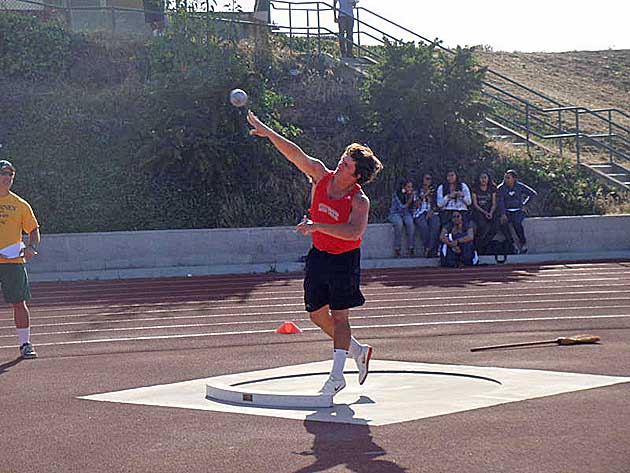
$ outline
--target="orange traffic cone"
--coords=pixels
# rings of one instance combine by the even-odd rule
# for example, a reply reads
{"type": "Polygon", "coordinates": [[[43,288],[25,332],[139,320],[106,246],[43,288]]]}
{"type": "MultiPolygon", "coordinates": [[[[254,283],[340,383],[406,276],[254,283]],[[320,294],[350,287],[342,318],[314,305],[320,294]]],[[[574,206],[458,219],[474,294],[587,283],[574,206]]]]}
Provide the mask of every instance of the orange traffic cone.
{"type": "Polygon", "coordinates": [[[287,321],[282,324],[276,331],[277,334],[293,334],[302,333],[302,331],[295,323],[287,321]]]}

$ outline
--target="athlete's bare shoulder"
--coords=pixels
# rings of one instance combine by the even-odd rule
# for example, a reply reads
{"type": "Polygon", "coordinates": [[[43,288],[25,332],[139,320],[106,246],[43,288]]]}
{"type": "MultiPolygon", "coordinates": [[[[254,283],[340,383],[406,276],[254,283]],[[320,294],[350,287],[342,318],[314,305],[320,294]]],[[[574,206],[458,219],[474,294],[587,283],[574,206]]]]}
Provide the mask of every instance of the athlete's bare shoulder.
{"type": "Polygon", "coordinates": [[[308,178],[315,184],[316,184],[323,178],[331,172],[325,165],[322,161],[315,158],[311,158],[312,160],[311,166],[309,168],[307,174],[308,178]]]}
{"type": "Polygon", "coordinates": [[[367,207],[369,210],[370,201],[368,197],[362,189],[360,190],[354,194],[353,199],[353,207],[367,207]]]}

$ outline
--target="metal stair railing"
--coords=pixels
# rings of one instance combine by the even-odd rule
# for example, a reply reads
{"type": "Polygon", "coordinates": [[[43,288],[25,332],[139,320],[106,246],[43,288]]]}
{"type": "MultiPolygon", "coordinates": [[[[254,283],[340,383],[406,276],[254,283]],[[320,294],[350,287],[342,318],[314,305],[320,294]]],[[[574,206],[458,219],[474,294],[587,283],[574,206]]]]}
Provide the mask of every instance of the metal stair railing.
{"type": "MultiPolygon", "coordinates": [[[[496,120],[524,133],[529,150],[532,135],[540,140],[556,140],[561,155],[568,140],[573,141],[577,161],[581,163],[584,147],[589,146],[607,155],[610,164],[630,163],[630,114],[616,108],[591,109],[579,106],[567,106],[556,100],[500,73],[488,68],[488,76],[484,83],[483,95],[494,106],[491,114],[496,120]],[[588,129],[592,127],[604,126],[606,131],[588,129]],[[627,119],[628,126],[619,122],[627,119]]],[[[331,13],[334,9],[330,3],[318,0],[305,1],[271,0],[271,9],[288,12],[290,22],[287,26],[272,24],[266,26],[277,33],[288,32],[290,49],[293,36],[304,36],[317,39],[317,54],[321,54],[323,38],[337,38],[337,33],[323,24],[322,17],[331,13]],[[299,12],[306,13],[306,26],[294,24],[294,15],[299,12]],[[310,20],[313,15],[313,27],[310,20]]],[[[364,20],[366,16],[412,36],[421,43],[431,45],[449,54],[455,54],[452,50],[444,47],[438,39],[431,40],[364,7],[357,7],[355,20],[357,41],[352,44],[364,57],[379,59],[378,52],[362,43],[362,37],[368,38],[382,46],[386,40],[396,43],[402,43],[401,38],[364,20]]],[[[42,6],[69,14],[72,10],[103,10],[111,12],[112,31],[116,32],[116,12],[144,12],[144,10],[116,6],[102,7],[68,7],[66,2],[59,0],[55,4],[28,0],[20,0],[24,3],[42,6]]],[[[206,15],[214,22],[261,26],[261,22],[230,18],[222,18],[210,11],[209,1],[205,1],[206,9],[195,13],[206,15]]],[[[166,10],[169,15],[177,15],[177,10],[172,6],[189,6],[186,0],[167,0],[166,10]]]]}
{"type": "MultiPolygon", "coordinates": [[[[483,83],[484,87],[483,94],[494,106],[493,116],[498,120],[524,132],[528,148],[530,144],[529,137],[533,136],[541,140],[553,140],[557,142],[560,154],[563,154],[565,143],[569,140],[573,141],[578,164],[582,161],[585,146],[590,146],[607,155],[610,163],[620,160],[630,164],[630,127],[620,123],[620,119],[630,119],[630,114],[616,108],[601,108],[593,110],[582,106],[568,106],[503,74],[488,68],[488,77],[483,83]],[[512,114],[501,113],[501,107],[508,109],[512,114]],[[596,126],[605,126],[605,131],[595,130],[596,126]],[[515,118],[519,115],[523,117],[519,120],[515,118]]],[[[455,54],[452,50],[443,46],[438,39],[431,40],[383,16],[364,7],[356,7],[355,11],[356,35],[357,39],[354,45],[359,51],[377,59],[379,55],[372,49],[366,48],[363,37],[376,41],[377,45],[383,45],[385,39],[397,43],[404,42],[390,31],[373,26],[369,20],[373,18],[400,32],[404,32],[424,44],[428,44],[450,54],[455,54]]],[[[290,36],[299,31],[295,25],[294,12],[306,12],[307,27],[300,27],[302,33],[316,31],[318,38],[324,30],[329,37],[334,37],[337,33],[322,25],[323,12],[333,12],[333,6],[325,1],[303,1],[271,0],[272,9],[289,12],[289,26],[276,27],[280,30],[288,30],[290,36]],[[317,11],[315,26],[310,26],[310,14],[310,12],[317,11]]],[[[318,44],[319,52],[322,44],[318,44]]]]}

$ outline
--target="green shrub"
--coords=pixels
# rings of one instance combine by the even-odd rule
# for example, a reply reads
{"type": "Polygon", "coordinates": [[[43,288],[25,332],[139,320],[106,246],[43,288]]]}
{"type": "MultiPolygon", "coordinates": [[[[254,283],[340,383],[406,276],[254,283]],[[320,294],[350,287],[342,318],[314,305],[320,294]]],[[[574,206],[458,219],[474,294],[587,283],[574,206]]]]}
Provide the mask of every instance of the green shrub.
{"type": "Polygon", "coordinates": [[[433,46],[416,45],[412,43],[400,44],[387,43],[381,51],[383,58],[372,70],[372,76],[366,80],[363,91],[369,121],[367,125],[391,164],[387,173],[391,178],[430,171],[441,176],[448,167],[461,168],[475,162],[483,149],[483,139],[477,129],[484,109],[479,98],[485,69],[475,63],[471,50],[458,48],[453,56],[438,50],[433,46]]]}
{"type": "Polygon", "coordinates": [[[58,77],[65,69],[69,60],[69,47],[71,40],[71,36],[60,21],[53,19],[46,21],[34,16],[22,15],[0,10],[0,76],[12,78],[39,79],[46,79],[58,77]]]}

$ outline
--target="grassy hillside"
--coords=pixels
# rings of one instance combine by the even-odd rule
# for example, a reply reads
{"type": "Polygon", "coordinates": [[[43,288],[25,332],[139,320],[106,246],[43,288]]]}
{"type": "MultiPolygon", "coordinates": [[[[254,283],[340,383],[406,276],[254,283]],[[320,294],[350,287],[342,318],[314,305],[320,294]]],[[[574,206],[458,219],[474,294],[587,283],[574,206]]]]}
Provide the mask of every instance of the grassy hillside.
{"type": "MultiPolygon", "coordinates": [[[[32,203],[47,233],[176,228],[238,227],[291,224],[302,216],[311,190],[306,180],[271,147],[248,137],[243,113],[227,104],[227,91],[237,85],[249,90],[253,109],[292,136],[309,153],[333,167],[344,146],[353,140],[372,145],[387,166],[379,181],[368,188],[372,201],[371,222],[385,221],[391,194],[399,178],[433,171],[440,182],[445,166],[456,163],[462,177],[470,181],[483,166],[501,174],[508,167],[517,168],[527,182],[550,195],[533,208],[536,215],[571,215],[609,211],[609,191],[571,163],[548,156],[515,156],[496,148],[468,147],[465,133],[451,137],[445,133],[459,128],[450,125],[444,112],[454,106],[452,116],[462,123],[462,111],[476,106],[475,94],[442,104],[443,97],[460,95],[467,72],[453,67],[426,68],[437,59],[430,53],[408,50],[416,62],[409,62],[400,50],[391,57],[401,59],[379,79],[390,88],[373,87],[370,99],[366,99],[367,84],[343,68],[329,67],[323,70],[312,55],[289,55],[280,43],[274,45],[269,65],[261,68],[256,45],[209,41],[205,31],[193,42],[189,37],[138,39],[80,36],[65,37],[59,29],[43,32],[43,40],[50,41],[59,59],[53,62],[47,54],[36,74],[27,74],[32,68],[27,55],[38,55],[40,47],[24,46],[12,56],[0,56],[12,69],[0,68],[0,142],[4,144],[0,156],[13,160],[19,169],[15,189],[32,203]],[[401,101],[399,90],[415,90],[414,100],[401,101]],[[435,70],[433,81],[419,78],[424,70],[435,70]],[[398,69],[400,82],[390,80],[398,69]],[[387,118],[377,116],[389,108],[387,118]],[[429,109],[418,113],[429,102],[429,109]]],[[[479,115],[470,117],[463,132],[477,135],[479,115]]],[[[482,53],[483,57],[501,58],[503,54],[482,53]]],[[[492,66],[523,81],[512,71],[492,66]]],[[[181,30],[189,34],[191,23],[181,30]]]]}
{"type": "Polygon", "coordinates": [[[630,50],[608,50],[604,51],[581,51],[557,53],[519,53],[478,51],[478,58],[482,64],[551,97],[564,104],[585,106],[589,108],[618,108],[630,113],[630,50]]]}

